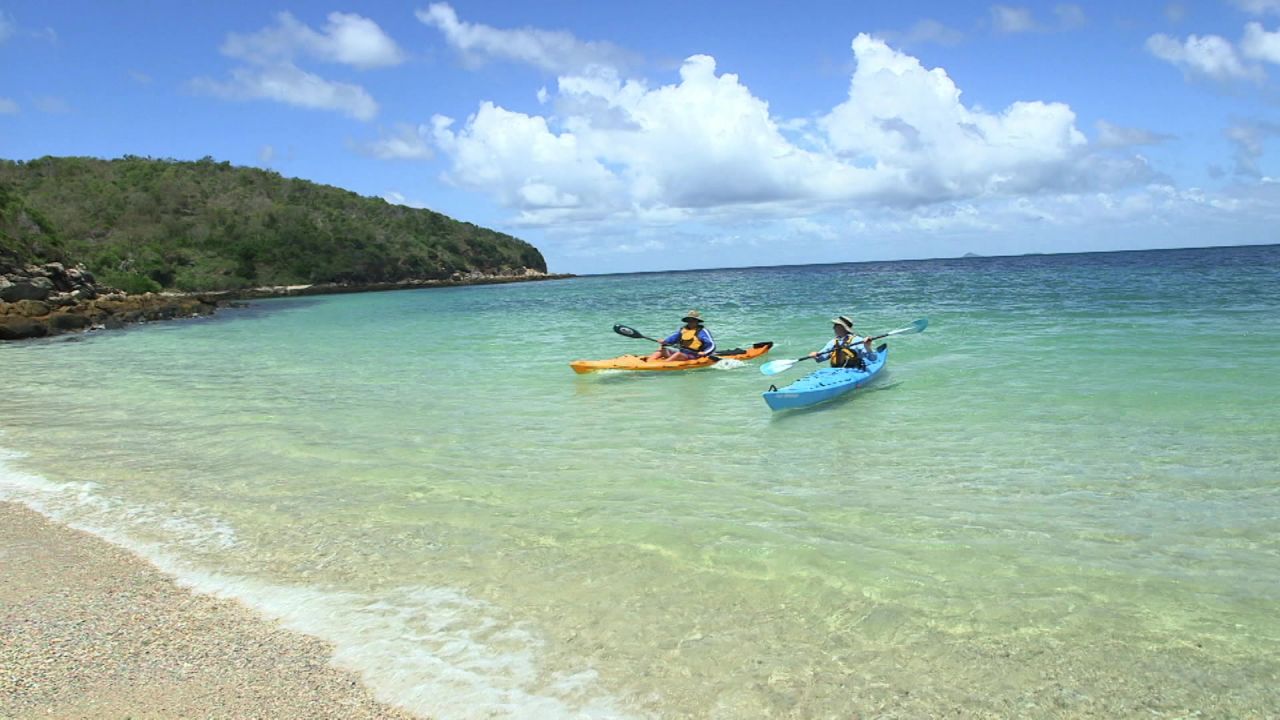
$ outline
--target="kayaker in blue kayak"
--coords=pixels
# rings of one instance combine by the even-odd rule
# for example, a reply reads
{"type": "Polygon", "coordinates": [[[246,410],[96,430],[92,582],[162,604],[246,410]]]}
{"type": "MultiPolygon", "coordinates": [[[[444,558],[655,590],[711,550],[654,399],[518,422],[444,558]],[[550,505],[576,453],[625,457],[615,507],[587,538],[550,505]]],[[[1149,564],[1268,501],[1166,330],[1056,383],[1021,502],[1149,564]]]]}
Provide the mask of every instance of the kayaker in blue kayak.
{"type": "Polygon", "coordinates": [[[832,319],[835,337],[820,350],[807,355],[819,361],[823,356],[829,357],[830,365],[835,367],[865,369],[866,363],[876,360],[876,354],[872,348],[872,340],[853,334],[853,321],[846,316],[841,315],[832,319]]]}
{"type": "Polygon", "coordinates": [[[704,327],[699,311],[691,309],[682,320],[685,325],[663,340],[663,347],[648,357],[649,360],[690,360],[712,354],[715,349],[715,343],[709,331],[704,327]]]}

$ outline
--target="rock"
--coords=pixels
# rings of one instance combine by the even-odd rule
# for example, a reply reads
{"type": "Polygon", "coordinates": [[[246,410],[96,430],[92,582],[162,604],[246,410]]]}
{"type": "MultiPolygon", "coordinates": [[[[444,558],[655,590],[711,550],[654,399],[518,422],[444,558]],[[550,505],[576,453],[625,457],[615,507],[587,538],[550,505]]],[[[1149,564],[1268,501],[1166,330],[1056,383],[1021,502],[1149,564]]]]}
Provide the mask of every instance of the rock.
{"type": "Polygon", "coordinates": [[[27,319],[9,316],[0,318],[0,340],[15,340],[47,336],[49,328],[44,324],[27,319]]]}
{"type": "Polygon", "coordinates": [[[38,317],[48,315],[50,311],[50,307],[47,303],[37,300],[22,300],[13,304],[13,309],[17,315],[24,317],[38,317]]]}
{"type": "Polygon", "coordinates": [[[91,324],[90,319],[82,315],[76,314],[59,312],[51,315],[48,321],[51,328],[57,331],[62,332],[84,329],[91,324]]]}
{"type": "Polygon", "coordinates": [[[0,301],[9,302],[15,302],[25,300],[43,300],[49,296],[54,289],[54,283],[46,277],[38,276],[34,277],[22,278],[7,284],[7,286],[0,285],[0,301]]]}

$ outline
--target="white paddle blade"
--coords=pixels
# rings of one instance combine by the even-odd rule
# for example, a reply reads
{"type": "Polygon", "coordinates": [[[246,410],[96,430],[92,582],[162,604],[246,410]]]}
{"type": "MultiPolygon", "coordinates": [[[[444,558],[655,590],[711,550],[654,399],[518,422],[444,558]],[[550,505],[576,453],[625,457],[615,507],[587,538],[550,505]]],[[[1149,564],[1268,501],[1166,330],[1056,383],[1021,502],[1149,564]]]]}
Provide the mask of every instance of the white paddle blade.
{"type": "Polygon", "coordinates": [[[790,369],[799,361],[790,359],[780,359],[767,362],[760,366],[761,373],[765,375],[775,375],[790,369]]]}

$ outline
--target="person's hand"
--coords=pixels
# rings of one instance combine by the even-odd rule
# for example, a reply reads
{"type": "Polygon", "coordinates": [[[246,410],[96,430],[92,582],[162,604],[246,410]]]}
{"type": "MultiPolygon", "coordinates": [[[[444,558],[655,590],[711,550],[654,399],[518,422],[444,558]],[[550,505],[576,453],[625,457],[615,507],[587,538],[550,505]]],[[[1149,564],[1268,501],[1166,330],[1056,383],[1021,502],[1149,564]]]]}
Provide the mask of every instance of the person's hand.
{"type": "Polygon", "coordinates": [[[872,348],[872,339],[870,338],[866,338],[864,342],[864,343],[866,350],[870,351],[872,348]]]}

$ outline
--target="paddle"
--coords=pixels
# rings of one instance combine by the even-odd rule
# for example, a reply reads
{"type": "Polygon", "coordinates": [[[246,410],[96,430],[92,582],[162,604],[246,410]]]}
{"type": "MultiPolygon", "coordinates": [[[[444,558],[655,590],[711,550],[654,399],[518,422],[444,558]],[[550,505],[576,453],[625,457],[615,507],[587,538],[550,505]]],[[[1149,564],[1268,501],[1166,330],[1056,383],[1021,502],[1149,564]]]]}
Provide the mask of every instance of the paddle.
{"type": "MultiPolygon", "coordinates": [[[[793,360],[787,359],[774,360],[763,364],[760,368],[762,375],[774,375],[786,371],[800,362],[810,359],[809,355],[793,360]]],[[[899,335],[919,333],[924,331],[928,324],[927,317],[915,320],[911,325],[866,339],[872,341],[892,336],[899,335]]],[[[819,360],[821,356],[812,359],[819,360]]]]}
{"type": "MultiPolygon", "coordinates": [[[[614,332],[624,336],[636,339],[644,339],[652,341],[666,347],[680,347],[677,345],[664,343],[663,341],[646,336],[635,330],[627,326],[618,324],[613,326],[614,332]]],[[[714,354],[709,354],[703,357],[709,357],[714,363],[724,359],[714,354]]]]}

